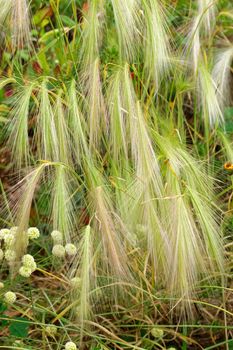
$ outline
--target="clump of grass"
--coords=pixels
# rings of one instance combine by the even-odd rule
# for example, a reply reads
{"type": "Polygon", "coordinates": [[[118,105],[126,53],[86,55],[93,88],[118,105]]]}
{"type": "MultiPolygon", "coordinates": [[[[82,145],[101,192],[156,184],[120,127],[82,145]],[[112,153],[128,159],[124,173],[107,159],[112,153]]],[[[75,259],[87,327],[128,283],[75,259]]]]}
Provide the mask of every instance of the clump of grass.
{"type": "MultiPolygon", "coordinates": [[[[26,175],[5,193],[1,183],[1,190],[4,201],[3,216],[4,227],[17,225],[14,238],[15,263],[10,265],[14,276],[28,278],[38,291],[42,281],[47,285],[42,294],[36,297],[30,316],[38,328],[46,329],[47,321],[66,330],[62,337],[48,328],[42,337],[44,346],[61,348],[73,340],[68,334],[74,334],[74,344],[85,342],[88,348],[100,347],[145,348],[164,347],[172,343],[170,335],[179,336],[156,324],[163,309],[172,315],[195,317],[193,310],[202,281],[207,281],[210,287],[215,282],[219,288],[224,276],[224,269],[231,271],[225,255],[221,216],[227,209],[229,215],[231,198],[219,203],[216,198],[216,186],[221,195],[229,191],[220,175],[217,164],[229,172],[232,160],[230,123],[224,119],[225,106],[231,106],[232,100],[230,89],[233,53],[224,19],[216,13],[224,5],[211,1],[197,1],[195,9],[185,1],[169,5],[155,0],[105,1],[99,0],[80,2],[58,3],[31,4],[36,26],[34,52],[21,49],[30,42],[29,5],[26,1],[12,1],[1,3],[0,25],[6,24],[11,33],[11,45],[15,50],[11,61],[6,52],[0,62],[6,78],[1,80],[0,111],[4,113],[4,123],[8,116],[6,149],[11,148],[12,167],[22,176],[26,170],[26,175]],[[36,269],[29,269],[22,261],[28,249],[36,250],[39,263],[36,269]],[[41,226],[41,238],[28,247],[28,228],[32,226],[41,226]],[[225,48],[215,50],[217,22],[223,26],[225,48]],[[132,342],[123,341],[122,324],[126,327],[132,342]],[[189,23],[189,34],[184,38],[183,23],[189,23]],[[137,336],[131,334],[132,324],[138,327],[137,336]],[[100,335],[91,334],[92,328],[100,335]],[[10,26],[13,18],[16,27],[10,26]]],[[[9,251],[4,258],[11,259],[9,251]]]]}

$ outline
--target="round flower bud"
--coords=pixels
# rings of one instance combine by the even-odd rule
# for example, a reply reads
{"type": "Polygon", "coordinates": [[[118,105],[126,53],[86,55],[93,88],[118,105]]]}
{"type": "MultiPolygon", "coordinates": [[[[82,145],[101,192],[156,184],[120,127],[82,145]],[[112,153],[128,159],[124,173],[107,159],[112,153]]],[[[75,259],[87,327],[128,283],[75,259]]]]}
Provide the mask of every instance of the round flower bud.
{"type": "Polygon", "coordinates": [[[16,294],[13,292],[9,291],[4,294],[4,298],[5,302],[9,304],[13,304],[16,300],[16,294]]]}
{"type": "Polygon", "coordinates": [[[36,271],[37,267],[36,262],[35,261],[31,263],[29,267],[28,265],[29,269],[31,269],[32,272],[36,271]]]}
{"type": "Polygon", "coordinates": [[[67,245],[66,243],[65,250],[67,254],[67,255],[72,256],[76,255],[77,253],[77,249],[75,245],[70,243],[68,243],[67,245]]]}
{"type": "Polygon", "coordinates": [[[34,257],[32,255],[28,254],[27,254],[23,256],[22,261],[23,266],[30,269],[31,271],[31,273],[35,271],[37,267],[35,260],[34,262],[34,257]]]}
{"type": "Polygon", "coordinates": [[[32,271],[29,267],[23,266],[19,269],[19,274],[23,277],[27,278],[31,276],[32,272],[32,271]]]}
{"type": "Polygon", "coordinates": [[[22,261],[23,265],[29,267],[30,267],[31,264],[34,263],[34,257],[32,255],[28,254],[27,254],[23,256],[22,261]]]}
{"type": "Polygon", "coordinates": [[[166,350],[178,350],[174,347],[170,347],[166,350]]]}
{"type": "Polygon", "coordinates": [[[66,343],[65,346],[65,350],[77,350],[77,346],[74,344],[76,343],[74,343],[70,341],[66,343]]]}
{"type": "Polygon", "coordinates": [[[37,239],[39,238],[40,234],[39,230],[35,227],[30,227],[27,232],[27,234],[28,238],[32,240],[37,239]]]}
{"type": "Polygon", "coordinates": [[[62,246],[63,242],[63,235],[60,231],[54,230],[53,230],[51,234],[51,236],[55,245],[57,244],[61,244],[62,246]]]}
{"type": "Polygon", "coordinates": [[[57,327],[54,325],[48,325],[50,326],[46,326],[45,331],[48,336],[54,337],[57,333],[57,327]]]}
{"type": "Polygon", "coordinates": [[[58,244],[54,246],[52,250],[52,254],[57,257],[61,258],[65,256],[65,248],[60,244],[58,244]]]}
{"type": "Polygon", "coordinates": [[[0,232],[0,240],[4,239],[6,235],[7,235],[11,232],[10,231],[9,229],[1,229],[0,232]]]}
{"type": "Polygon", "coordinates": [[[5,251],[5,259],[9,262],[11,262],[15,260],[16,259],[16,255],[15,251],[14,251],[10,249],[9,249],[5,251]]]}
{"type": "Polygon", "coordinates": [[[4,287],[4,283],[2,282],[0,282],[0,289],[3,289],[4,287]]]}
{"type": "Polygon", "coordinates": [[[0,250],[0,261],[3,260],[4,254],[3,250],[1,248],[0,250]]]}
{"type": "Polygon", "coordinates": [[[151,331],[151,335],[155,338],[159,339],[163,338],[164,334],[163,330],[159,328],[152,328],[151,331]]]}
{"type": "Polygon", "coordinates": [[[71,279],[70,282],[72,288],[76,288],[80,286],[81,282],[81,278],[77,277],[75,277],[71,279]]]}
{"type": "Polygon", "coordinates": [[[8,246],[8,248],[12,246],[14,241],[14,234],[11,233],[7,234],[4,238],[4,242],[6,246],[7,248],[8,246]]]}

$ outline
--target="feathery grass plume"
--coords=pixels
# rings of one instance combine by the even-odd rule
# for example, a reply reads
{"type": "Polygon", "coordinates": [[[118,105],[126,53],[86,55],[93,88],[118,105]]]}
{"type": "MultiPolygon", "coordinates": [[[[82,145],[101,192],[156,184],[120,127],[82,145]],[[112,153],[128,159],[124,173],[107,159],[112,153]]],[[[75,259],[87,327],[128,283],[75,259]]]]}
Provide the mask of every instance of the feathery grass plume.
{"type": "Polygon", "coordinates": [[[104,7],[104,2],[101,0],[88,1],[88,12],[85,18],[82,36],[82,43],[80,55],[81,69],[81,73],[82,77],[81,82],[82,90],[86,100],[88,108],[87,115],[87,121],[89,132],[89,149],[98,149],[102,132],[102,128],[106,128],[107,121],[101,82],[100,69],[99,50],[102,43],[103,32],[105,12],[104,7]]]}
{"type": "Polygon", "coordinates": [[[53,179],[52,202],[52,221],[53,229],[57,230],[63,234],[63,238],[66,243],[70,242],[70,238],[74,236],[75,226],[76,222],[75,217],[75,207],[72,198],[72,186],[71,179],[69,176],[67,168],[61,164],[55,167],[53,175],[54,179],[53,179]]]}
{"type": "Polygon", "coordinates": [[[6,20],[10,13],[12,6],[13,0],[6,1],[4,0],[0,0],[0,9],[1,7],[0,16],[0,26],[1,30],[3,30],[5,25],[6,20]]]}
{"type": "Polygon", "coordinates": [[[164,206],[163,195],[164,191],[163,186],[163,182],[159,165],[144,117],[139,102],[137,102],[134,116],[130,119],[132,134],[134,131],[134,138],[132,138],[132,146],[135,171],[135,179],[129,191],[128,207],[128,214],[134,222],[134,229],[141,225],[145,228],[143,232],[139,232],[138,236],[138,240],[142,242],[145,237],[147,244],[147,249],[152,265],[153,277],[157,283],[159,279],[159,275],[166,275],[167,271],[167,255],[170,255],[169,237],[163,224],[162,219],[166,214],[164,206]]]}
{"type": "Polygon", "coordinates": [[[131,142],[136,171],[136,175],[139,180],[140,181],[144,182],[145,186],[151,182],[153,186],[154,191],[157,196],[161,197],[163,192],[163,183],[160,170],[159,165],[154,149],[141,108],[139,101],[137,101],[135,113],[137,114],[131,116],[130,121],[131,135],[131,142]]]}
{"type": "Polygon", "coordinates": [[[46,80],[44,80],[41,85],[39,93],[39,106],[37,120],[37,124],[35,132],[34,140],[36,147],[39,159],[44,159],[52,161],[59,161],[59,142],[56,129],[54,111],[50,101],[50,98],[46,80]]]}
{"type": "Polygon", "coordinates": [[[217,1],[215,0],[198,0],[198,12],[201,17],[202,15],[202,24],[206,36],[210,36],[212,32],[213,28],[215,24],[216,10],[216,5],[217,1]]]}
{"type": "Polygon", "coordinates": [[[201,56],[201,48],[200,27],[202,18],[200,14],[193,19],[191,26],[191,28],[189,28],[189,32],[187,34],[187,39],[184,50],[184,56],[187,57],[191,67],[193,67],[193,71],[195,75],[196,74],[199,62],[199,60],[201,56]]]}
{"type": "MultiPolygon", "coordinates": [[[[145,226],[145,234],[143,239],[141,233],[138,237],[139,242],[147,241],[148,249],[153,265],[154,275],[157,279],[157,271],[167,271],[166,264],[167,259],[166,254],[169,248],[167,234],[162,226],[160,218],[164,212],[163,207],[163,201],[159,201],[163,195],[163,183],[159,166],[152,142],[149,133],[148,127],[139,102],[137,100],[132,82],[130,78],[128,66],[126,65],[116,73],[116,79],[113,78],[113,86],[122,93],[118,95],[116,114],[121,113],[124,122],[124,126],[128,124],[127,128],[124,132],[123,138],[127,147],[127,152],[132,155],[133,167],[134,175],[130,177],[132,182],[127,191],[126,195],[118,193],[118,206],[125,223],[130,231],[135,232],[138,225],[145,226]],[[158,198],[158,201],[154,201],[153,198],[158,198]]],[[[116,132],[116,128],[111,127],[111,133],[116,132]]],[[[129,179],[127,179],[127,184],[129,183],[129,179]]]]}
{"type": "Polygon", "coordinates": [[[30,147],[28,133],[28,124],[30,116],[30,103],[32,92],[36,85],[33,81],[27,85],[18,87],[18,91],[14,97],[13,108],[10,114],[11,118],[8,127],[8,129],[10,132],[8,143],[12,148],[12,155],[14,163],[19,170],[23,166],[27,166],[29,162],[30,154],[30,147]]]}
{"type": "Polygon", "coordinates": [[[231,93],[230,85],[231,79],[231,68],[233,60],[233,46],[230,46],[226,48],[219,51],[216,56],[215,60],[215,64],[212,71],[212,78],[215,83],[217,87],[217,92],[216,90],[218,100],[221,108],[223,111],[224,106],[230,103],[232,98],[231,93]]]}
{"type": "Polygon", "coordinates": [[[205,253],[207,257],[207,264],[212,267],[212,272],[216,267],[219,271],[223,271],[223,248],[221,236],[220,222],[220,218],[213,204],[214,198],[213,187],[214,189],[214,180],[207,173],[205,168],[200,164],[186,151],[180,148],[177,154],[177,158],[180,162],[185,170],[183,175],[190,198],[192,206],[203,236],[203,240],[205,244],[205,253]]]}
{"type": "Polygon", "coordinates": [[[54,123],[56,131],[58,146],[58,150],[59,154],[58,157],[59,161],[68,165],[72,164],[72,157],[71,153],[72,147],[72,143],[70,139],[68,127],[68,116],[63,103],[61,95],[63,93],[59,90],[54,107],[54,123]]]}
{"type": "Polygon", "coordinates": [[[165,163],[166,179],[166,196],[171,199],[166,201],[167,209],[164,223],[167,227],[169,233],[172,255],[168,257],[169,267],[167,274],[168,279],[167,282],[170,286],[173,293],[179,292],[187,296],[193,288],[198,277],[208,271],[223,271],[223,249],[220,226],[217,223],[219,219],[215,209],[211,201],[213,197],[212,184],[212,180],[197,161],[175,142],[169,140],[156,134],[155,138],[159,148],[167,160],[165,163]]]}
{"type": "Polygon", "coordinates": [[[123,69],[119,67],[110,78],[107,91],[107,99],[109,119],[109,147],[111,150],[111,156],[114,162],[117,164],[118,171],[119,173],[120,169],[125,167],[125,160],[127,160],[129,156],[129,121],[127,109],[123,109],[126,107],[123,101],[124,99],[124,90],[125,88],[123,78],[122,80],[123,69]]]}
{"type": "Polygon", "coordinates": [[[132,81],[130,78],[128,65],[126,64],[123,69],[121,76],[122,82],[122,87],[124,87],[124,91],[122,105],[122,109],[126,111],[129,124],[129,138],[131,154],[134,162],[134,166],[136,171],[136,176],[143,182],[144,179],[146,179],[153,182],[154,189],[158,196],[161,196],[163,189],[162,179],[158,163],[153,147],[147,128],[145,120],[141,109],[140,104],[137,100],[132,81]]]}
{"type": "Polygon", "coordinates": [[[1,10],[0,19],[0,26],[4,28],[4,27],[8,28],[8,20],[9,22],[12,40],[12,45],[14,49],[18,48],[20,49],[26,44],[30,44],[30,25],[29,6],[27,0],[10,0],[6,1],[4,0],[0,0],[0,6],[1,10]]]}
{"type": "Polygon", "coordinates": [[[31,209],[32,202],[39,182],[42,175],[46,167],[49,166],[49,163],[43,163],[32,171],[12,189],[12,193],[14,193],[14,197],[15,205],[12,210],[15,221],[17,225],[17,229],[15,235],[15,241],[14,248],[18,262],[24,254],[26,250],[28,242],[27,231],[31,209]]]}
{"type": "Polygon", "coordinates": [[[93,64],[95,60],[99,55],[99,50],[101,46],[102,42],[103,35],[104,21],[105,14],[104,5],[104,0],[88,0],[88,12],[84,15],[84,19],[82,35],[82,43],[80,55],[80,61],[82,65],[84,71],[89,70],[89,65],[93,64]]]}
{"type": "Polygon", "coordinates": [[[75,79],[71,83],[68,93],[68,108],[69,108],[68,112],[69,116],[68,117],[68,121],[69,129],[71,134],[73,147],[73,152],[75,159],[75,164],[76,162],[79,166],[83,157],[88,157],[89,152],[88,148],[87,131],[87,125],[83,115],[79,106],[79,100],[77,95],[75,79]]]}
{"type": "Polygon", "coordinates": [[[11,0],[12,2],[11,28],[12,34],[12,39],[13,47],[16,48],[22,48],[25,44],[29,44],[30,42],[30,27],[29,8],[28,1],[26,0],[11,0]]]}
{"type": "Polygon", "coordinates": [[[139,12],[140,9],[138,0],[130,0],[126,1],[116,0],[111,0],[112,5],[114,14],[116,28],[118,36],[119,47],[120,51],[121,59],[126,59],[129,61],[133,60],[138,50],[138,45],[140,41],[140,37],[143,33],[140,33],[141,29],[141,25],[140,21],[139,12]]]}
{"type": "Polygon", "coordinates": [[[156,90],[158,89],[159,85],[164,74],[166,74],[170,65],[169,58],[170,60],[171,52],[169,41],[169,29],[166,21],[166,17],[161,3],[157,0],[143,0],[144,11],[145,33],[145,51],[144,49],[145,68],[147,73],[154,81],[156,85],[156,90]]]}
{"type": "Polygon", "coordinates": [[[103,251],[102,258],[103,264],[106,268],[106,270],[112,272],[113,276],[127,279],[131,278],[129,270],[127,255],[125,249],[125,245],[128,240],[128,235],[125,235],[124,226],[119,216],[115,210],[111,193],[106,182],[103,177],[97,169],[92,163],[88,163],[86,169],[86,175],[88,182],[90,210],[93,223],[94,230],[99,236],[103,251]]]}
{"type": "Polygon", "coordinates": [[[106,134],[108,127],[108,120],[106,110],[105,103],[102,90],[102,84],[100,74],[100,62],[98,57],[94,62],[90,64],[89,71],[84,74],[82,81],[82,85],[87,104],[87,120],[89,132],[89,149],[92,150],[99,149],[100,144],[102,135],[106,134]]]}
{"type": "Polygon", "coordinates": [[[79,302],[77,310],[77,317],[81,325],[81,331],[83,330],[84,322],[90,318],[91,314],[90,296],[91,288],[94,282],[92,281],[94,276],[93,261],[94,260],[93,256],[94,252],[93,249],[93,245],[94,235],[92,229],[89,225],[84,229],[79,245],[79,250],[78,248],[79,253],[77,262],[75,262],[76,276],[81,279],[81,284],[79,288],[75,288],[74,295],[73,295],[75,299],[78,298],[79,302]]]}
{"type": "Polygon", "coordinates": [[[204,251],[203,244],[199,236],[199,234],[187,196],[185,196],[179,180],[173,172],[169,169],[167,173],[167,186],[166,191],[167,197],[171,197],[166,201],[167,207],[167,217],[166,217],[170,248],[170,254],[167,255],[167,263],[166,284],[169,291],[173,294],[186,298],[190,296],[195,284],[197,280],[198,273],[205,271],[205,265],[203,265],[203,255],[204,251]]]}
{"type": "Polygon", "coordinates": [[[204,64],[199,64],[198,68],[197,87],[197,91],[201,110],[203,119],[205,123],[206,128],[213,128],[218,125],[224,122],[224,119],[219,100],[218,99],[218,87],[207,68],[204,64]]]}

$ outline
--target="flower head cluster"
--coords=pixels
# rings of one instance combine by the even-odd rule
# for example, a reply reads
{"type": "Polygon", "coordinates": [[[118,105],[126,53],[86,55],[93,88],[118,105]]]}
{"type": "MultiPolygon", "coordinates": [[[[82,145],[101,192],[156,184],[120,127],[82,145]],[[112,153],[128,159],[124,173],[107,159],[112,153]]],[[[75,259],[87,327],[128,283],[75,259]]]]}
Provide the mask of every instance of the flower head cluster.
{"type": "Polygon", "coordinates": [[[11,249],[7,249],[5,252],[5,258],[7,262],[11,262],[15,261],[16,257],[16,255],[15,251],[11,249]]]}
{"type": "Polygon", "coordinates": [[[27,231],[27,237],[31,240],[38,239],[40,237],[40,233],[38,229],[39,228],[34,227],[30,227],[27,231]]]}
{"type": "Polygon", "coordinates": [[[2,259],[3,261],[4,255],[6,260],[9,264],[12,262],[16,259],[16,254],[14,250],[15,236],[15,232],[17,231],[17,227],[14,228],[14,227],[10,229],[4,228],[0,230],[0,241],[2,241],[4,242],[4,246],[2,246],[2,250],[0,247],[0,262],[2,259]]]}
{"type": "Polygon", "coordinates": [[[23,277],[27,278],[31,276],[32,272],[33,271],[29,268],[25,266],[21,266],[19,270],[19,274],[23,277]]]}
{"type": "Polygon", "coordinates": [[[57,244],[53,246],[52,253],[53,255],[59,258],[63,258],[65,255],[65,247],[64,249],[63,245],[59,244],[57,244]]]}
{"type": "Polygon", "coordinates": [[[17,298],[15,293],[10,291],[9,291],[4,294],[4,298],[5,302],[9,304],[13,304],[16,300],[16,298],[17,298]]]}
{"type": "Polygon", "coordinates": [[[66,254],[71,257],[76,255],[77,253],[77,249],[75,245],[71,243],[67,243],[64,247],[63,242],[63,235],[60,231],[56,230],[54,230],[53,232],[52,230],[51,236],[53,241],[53,245],[52,254],[57,257],[60,258],[64,258],[66,254]]]}
{"type": "Polygon", "coordinates": [[[74,342],[69,341],[69,343],[68,341],[65,345],[65,350],[77,350],[77,347],[74,342]]]}
{"type": "Polygon", "coordinates": [[[57,327],[54,325],[50,325],[46,326],[46,327],[45,331],[48,336],[53,337],[57,334],[57,327]]]}
{"type": "Polygon", "coordinates": [[[71,243],[67,243],[69,244],[66,244],[65,249],[67,255],[70,256],[75,256],[77,253],[77,249],[75,245],[71,243]]]}
{"type": "Polygon", "coordinates": [[[15,237],[13,233],[10,233],[6,235],[5,234],[4,241],[6,248],[11,248],[13,246],[15,237]]]}
{"type": "Polygon", "coordinates": [[[4,239],[10,232],[10,230],[8,229],[1,229],[0,232],[0,240],[4,239]]]}
{"type": "MultiPolygon", "coordinates": [[[[9,229],[8,228],[4,228],[0,230],[0,262],[4,257],[10,266],[16,259],[15,244],[16,234],[19,229],[19,227],[18,226],[14,226],[9,229]],[[1,241],[3,242],[2,247],[1,246],[1,241]]],[[[36,269],[36,264],[33,257],[28,254],[24,256],[22,261],[22,265],[19,270],[19,274],[25,277],[29,277],[36,269]]],[[[39,238],[40,234],[39,230],[35,227],[31,227],[25,232],[24,230],[23,234],[26,235],[27,239],[27,246],[29,240],[33,240],[39,238]]]]}
{"type": "Polygon", "coordinates": [[[164,334],[163,330],[161,328],[157,328],[155,327],[151,329],[151,335],[155,338],[159,339],[163,338],[164,334]]]}
{"type": "Polygon", "coordinates": [[[60,231],[56,230],[53,230],[51,234],[51,236],[53,240],[54,245],[63,244],[63,235],[60,231]]]}
{"type": "Polygon", "coordinates": [[[31,276],[32,273],[36,270],[37,266],[32,255],[28,254],[27,254],[23,256],[22,261],[22,265],[19,270],[19,274],[23,277],[27,278],[31,276]]]}

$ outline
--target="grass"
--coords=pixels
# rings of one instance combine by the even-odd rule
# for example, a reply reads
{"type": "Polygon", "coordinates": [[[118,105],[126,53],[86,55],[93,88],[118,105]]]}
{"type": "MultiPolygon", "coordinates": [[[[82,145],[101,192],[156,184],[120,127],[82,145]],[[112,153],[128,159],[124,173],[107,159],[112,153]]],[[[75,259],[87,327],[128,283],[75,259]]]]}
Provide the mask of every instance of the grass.
{"type": "Polygon", "coordinates": [[[0,305],[0,348],[65,350],[86,349],[96,350],[117,349],[232,349],[232,211],[233,158],[232,143],[233,128],[232,85],[233,48],[232,43],[232,5],[226,0],[174,1],[141,0],[43,1],[0,1],[1,9],[0,17],[2,52],[0,60],[0,172],[1,176],[0,197],[1,276],[0,305]],[[25,265],[25,254],[31,254],[37,264],[25,265]],[[10,302],[5,294],[10,291],[16,294],[16,302],[10,302]]]}

